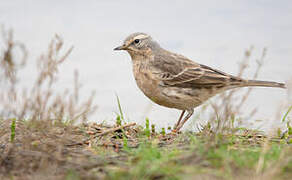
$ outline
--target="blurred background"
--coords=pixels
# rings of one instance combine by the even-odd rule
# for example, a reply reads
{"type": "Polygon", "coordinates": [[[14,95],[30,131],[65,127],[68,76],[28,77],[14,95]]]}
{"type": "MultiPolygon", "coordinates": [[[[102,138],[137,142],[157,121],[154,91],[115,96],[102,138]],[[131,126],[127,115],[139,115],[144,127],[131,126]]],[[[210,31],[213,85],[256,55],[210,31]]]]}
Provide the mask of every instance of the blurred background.
{"type": "MultiPolygon", "coordinates": [[[[64,64],[60,67],[60,78],[58,89],[72,88],[74,69],[78,70],[83,87],[81,93],[87,96],[92,90],[96,90],[95,104],[99,105],[96,112],[89,121],[113,123],[118,109],[116,98],[116,94],[119,96],[124,113],[129,121],[144,123],[146,116],[159,127],[172,126],[179,117],[179,110],[165,108],[154,104],[143,95],[136,85],[132,73],[132,67],[129,55],[125,52],[114,52],[113,48],[121,44],[130,33],[137,32],[144,32],[149,34],[166,49],[183,55],[195,61],[232,74],[236,75],[238,71],[238,64],[244,57],[245,50],[253,48],[249,67],[243,77],[250,79],[256,68],[256,59],[260,58],[264,48],[268,48],[264,65],[257,79],[285,82],[292,78],[292,1],[257,0],[233,1],[229,0],[215,1],[184,1],[180,0],[172,1],[157,1],[153,0],[141,1],[119,0],[115,1],[103,0],[89,0],[85,1],[69,0],[58,1],[54,0],[47,1],[27,0],[0,1],[0,23],[6,27],[13,29],[15,39],[24,43],[29,51],[29,66],[23,71],[21,84],[25,87],[29,87],[34,80],[35,64],[39,55],[46,50],[51,38],[56,34],[60,35],[68,48],[73,45],[74,49],[64,64]]],[[[248,111],[256,107],[258,111],[256,115],[248,121],[255,122],[260,119],[266,127],[272,127],[279,124],[279,111],[286,108],[291,101],[285,90],[269,88],[255,88],[243,109],[248,111]]],[[[196,120],[196,114],[185,128],[194,128],[194,123],[198,123],[202,120],[196,120]]],[[[201,112],[199,107],[194,114],[201,112]]]]}

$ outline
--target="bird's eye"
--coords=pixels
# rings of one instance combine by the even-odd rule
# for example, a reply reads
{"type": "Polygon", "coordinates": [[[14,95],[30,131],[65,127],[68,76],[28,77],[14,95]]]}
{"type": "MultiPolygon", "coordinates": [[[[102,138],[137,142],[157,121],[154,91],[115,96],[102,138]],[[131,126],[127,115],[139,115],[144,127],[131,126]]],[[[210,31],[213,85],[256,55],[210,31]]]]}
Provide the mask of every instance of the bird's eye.
{"type": "Polygon", "coordinates": [[[137,44],[141,41],[139,39],[135,39],[134,42],[136,44],[137,44]]]}

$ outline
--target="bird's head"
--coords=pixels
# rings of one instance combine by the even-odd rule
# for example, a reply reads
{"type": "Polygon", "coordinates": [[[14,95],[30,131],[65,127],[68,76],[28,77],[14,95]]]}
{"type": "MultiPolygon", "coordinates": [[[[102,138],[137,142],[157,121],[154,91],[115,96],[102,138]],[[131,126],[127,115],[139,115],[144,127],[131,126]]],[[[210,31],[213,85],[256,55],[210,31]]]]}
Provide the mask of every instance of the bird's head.
{"type": "Polygon", "coordinates": [[[124,41],[123,45],[117,47],[113,50],[126,50],[132,57],[132,58],[139,55],[148,55],[152,54],[152,52],[161,47],[153,40],[151,36],[147,35],[148,34],[137,32],[139,33],[134,33],[128,36],[124,41]]]}

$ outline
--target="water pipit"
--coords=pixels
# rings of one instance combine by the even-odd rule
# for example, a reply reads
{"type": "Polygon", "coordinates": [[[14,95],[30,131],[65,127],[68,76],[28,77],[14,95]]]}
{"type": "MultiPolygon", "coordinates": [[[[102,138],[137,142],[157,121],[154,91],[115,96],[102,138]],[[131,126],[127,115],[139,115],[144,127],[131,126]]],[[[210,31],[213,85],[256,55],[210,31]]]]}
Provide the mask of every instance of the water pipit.
{"type": "Polygon", "coordinates": [[[138,86],[144,94],[154,102],[165,107],[174,108],[178,109],[182,111],[178,121],[174,127],[174,131],[179,131],[185,123],[192,115],[194,111],[194,108],[200,105],[210,98],[219,93],[232,89],[241,87],[254,86],[272,87],[285,88],[285,84],[281,83],[267,81],[249,80],[243,79],[212,68],[192,61],[184,56],[165,50],[155,41],[148,35],[144,33],[133,33],[127,37],[122,45],[113,50],[126,50],[130,55],[132,60],[134,77],[138,86]],[[185,112],[186,111],[189,113],[183,118],[185,112]]]}

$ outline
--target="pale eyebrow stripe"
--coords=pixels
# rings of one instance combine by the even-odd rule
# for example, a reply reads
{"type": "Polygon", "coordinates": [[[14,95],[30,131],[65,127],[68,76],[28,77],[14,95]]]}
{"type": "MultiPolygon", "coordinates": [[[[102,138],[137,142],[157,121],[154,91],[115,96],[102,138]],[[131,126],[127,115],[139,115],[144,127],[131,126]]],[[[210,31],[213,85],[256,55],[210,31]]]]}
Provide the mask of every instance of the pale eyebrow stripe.
{"type": "Polygon", "coordinates": [[[148,35],[141,34],[136,36],[132,39],[144,39],[149,37],[149,35],[148,35]]]}

